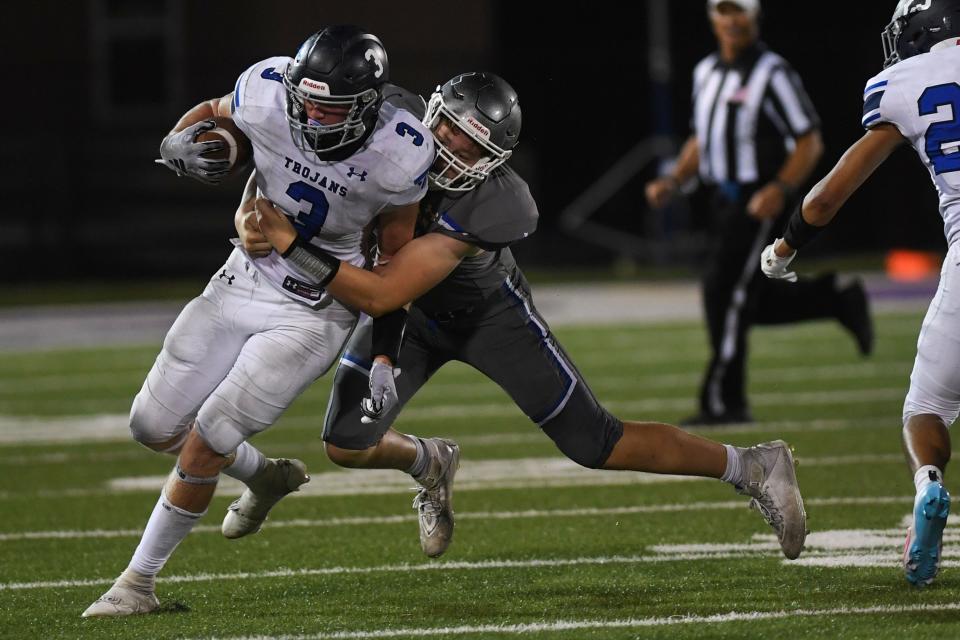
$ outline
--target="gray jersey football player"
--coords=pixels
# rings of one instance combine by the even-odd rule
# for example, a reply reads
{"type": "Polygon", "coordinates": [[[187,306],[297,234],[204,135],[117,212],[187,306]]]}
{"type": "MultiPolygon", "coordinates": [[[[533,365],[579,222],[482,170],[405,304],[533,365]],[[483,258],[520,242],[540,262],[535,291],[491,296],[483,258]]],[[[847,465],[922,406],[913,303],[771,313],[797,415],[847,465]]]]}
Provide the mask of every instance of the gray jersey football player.
{"type": "Polygon", "coordinates": [[[781,440],[743,449],[713,442],[659,422],[623,422],[603,408],[534,305],[531,290],[508,248],[534,231],[538,212],[525,182],[506,165],[520,133],[521,115],[516,93],[505,81],[492,73],[464,73],[439,86],[427,105],[424,120],[437,140],[438,158],[430,173],[431,192],[421,204],[420,234],[377,271],[363,271],[303,244],[288,223],[265,199],[256,200],[254,209],[263,232],[281,254],[323,279],[328,293],[376,318],[353,334],[337,372],[323,432],[330,460],[345,467],[398,469],[409,473],[421,485],[417,500],[421,548],[428,556],[437,557],[447,549],[453,534],[452,490],[460,453],[456,443],[446,438],[423,439],[395,431],[391,425],[403,406],[442,365],[454,359],[472,365],[502,387],[567,457],[586,467],[714,477],[729,482],[758,502],[778,535],[784,554],[793,559],[800,553],[806,533],[805,514],[789,449],[781,440]],[[408,315],[399,309],[412,302],[408,315]]]}

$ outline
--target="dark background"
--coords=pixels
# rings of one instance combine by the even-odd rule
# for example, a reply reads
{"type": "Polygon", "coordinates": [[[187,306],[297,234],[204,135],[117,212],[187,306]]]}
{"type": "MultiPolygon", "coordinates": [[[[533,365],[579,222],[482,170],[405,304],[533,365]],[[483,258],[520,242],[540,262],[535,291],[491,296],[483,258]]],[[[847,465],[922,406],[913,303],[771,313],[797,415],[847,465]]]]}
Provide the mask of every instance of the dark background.
{"type": "MultiPolygon", "coordinates": [[[[702,0],[651,0],[630,5],[603,0],[555,5],[503,0],[480,2],[374,1],[350,3],[282,1],[88,0],[70,3],[47,0],[22,4],[1,23],[0,38],[7,62],[2,124],[0,238],[4,266],[0,278],[9,283],[206,276],[225,259],[242,178],[212,188],[180,177],[153,163],[161,139],[183,112],[201,100],[230,93],[238,75],[253,62],[272,55],[292,55],[305,37],[327,23],[354,22],[381,36],[391,59],[392,81],[424,94],[459,71],[483,68],[500,73],[518,89],[524,114],[522,139],[511,163],[528,180],[542,212],[539,232],[517,248],[521,265],[536,267],[607,267],[625,259],[643,265],[696,267],[704,240],[696,205],[652,214],[643,200],[643,183],[657,172],[653,162],[603,205],[592,219],[638,239],[615,250],[584,241],[581,234],[562,231],[559,214],[635,144],[657,132],[669,135],[677,146],[688,134],[690,74],[695,63],[715,47],[702,0]],[[667,9],[667,29],[654,30],[668,40],[669,62],[658,57],[652,80],[650,47],[651,9],[667,9]]],[[[837,3],[765,1],[761,38],[796,67],[822,118],[826,152],[815,177],[821,176],[860,134],[861,98],[865,81],[881,70],[880,34],[896,2],[868,3],[856,20],[837,19],[837,3]]],[[[879,253],[895,247],[939,250],[944,244],[935,191],[911,149],[898,151],[846,206],[836,224],[808,253],[879,253]]]]}

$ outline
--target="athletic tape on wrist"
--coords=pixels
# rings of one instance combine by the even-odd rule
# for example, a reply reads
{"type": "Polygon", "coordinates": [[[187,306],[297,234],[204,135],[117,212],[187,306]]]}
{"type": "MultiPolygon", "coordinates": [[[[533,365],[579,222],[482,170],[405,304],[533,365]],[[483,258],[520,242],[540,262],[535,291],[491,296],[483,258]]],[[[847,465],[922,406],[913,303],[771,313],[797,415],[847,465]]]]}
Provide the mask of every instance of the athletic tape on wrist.
{"type": "Polygon", "coordinates": [[[797,250],[803,247],[817,236],[825,228],[809,224],[803,219],[802,212],[802,202],[794,211],[789,220],[783,235],[783,238],[792,249],[797,250]]]}

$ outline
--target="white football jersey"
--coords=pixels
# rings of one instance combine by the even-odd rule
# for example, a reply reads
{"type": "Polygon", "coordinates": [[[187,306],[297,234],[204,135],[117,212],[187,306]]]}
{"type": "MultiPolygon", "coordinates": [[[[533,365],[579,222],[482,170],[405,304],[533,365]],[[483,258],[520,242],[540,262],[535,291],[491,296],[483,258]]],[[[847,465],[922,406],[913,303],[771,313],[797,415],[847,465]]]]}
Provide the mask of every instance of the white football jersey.
{"type": "Polygon", "coordinates": [[[941,214],[944,220],[947,243],[952,244],[960,235],[960,46],[949,47],[914,56],[889,67],[866,83],[862,125],[868,129],[882,123],[892,123],[909,140],[928,169],[939,194],[941,214]]]}
{"type": "MultiPolygon", "coordinates": [[[[411,204],[420,200],[427,191],[426,175],[435,158],[433,135],[414,115],[387,102],[381,106],[375,130],[360,149],[347,159],[335,162],[323,162],[311,151],[302,151],[295,146],[286,117],[286,94],[281,77],[291,59],[287,57],[273,57],[255,64],[242,74],[236,84],[232,109],[234,122],[251,140],[259,194],[268,199],[292,217],[301,237],[340,259],[358,266],[364,262],[360,252],[362,229],[384,209],[411,204]]],[[[290,297],[313,306],[318,305],[325,294],[312,279],[286,263],[275,251],[267,256],[251,260],[267,279],[290,297]]]]}

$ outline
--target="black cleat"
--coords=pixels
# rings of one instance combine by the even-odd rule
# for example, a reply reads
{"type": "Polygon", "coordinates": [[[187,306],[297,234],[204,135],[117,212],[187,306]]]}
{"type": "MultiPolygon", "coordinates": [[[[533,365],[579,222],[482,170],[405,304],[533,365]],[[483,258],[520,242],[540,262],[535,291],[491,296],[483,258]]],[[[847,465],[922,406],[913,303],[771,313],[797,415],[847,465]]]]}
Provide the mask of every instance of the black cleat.
{"type": "Polygon", "coordinates": [[[857,281],[840,291],[837,316],[838,321],[853,334],[861,355],[868,356],[873,352],[874,344],[874,329],[868,299],[862,283],[857,281]]]}

